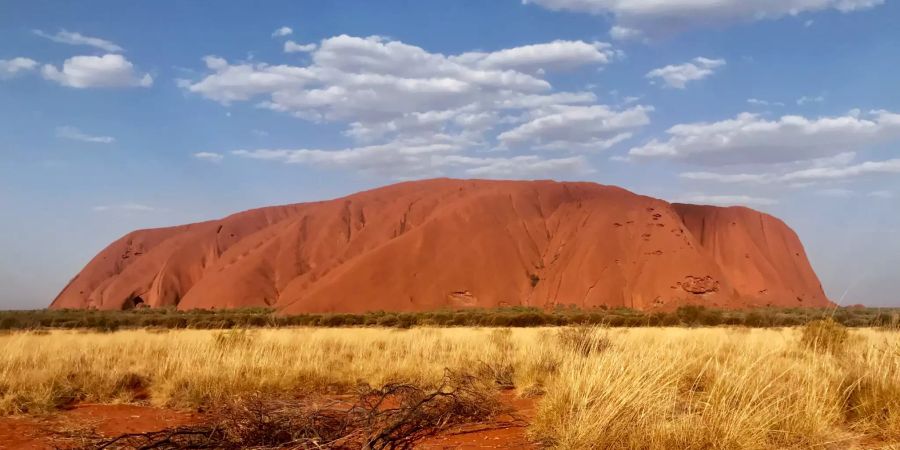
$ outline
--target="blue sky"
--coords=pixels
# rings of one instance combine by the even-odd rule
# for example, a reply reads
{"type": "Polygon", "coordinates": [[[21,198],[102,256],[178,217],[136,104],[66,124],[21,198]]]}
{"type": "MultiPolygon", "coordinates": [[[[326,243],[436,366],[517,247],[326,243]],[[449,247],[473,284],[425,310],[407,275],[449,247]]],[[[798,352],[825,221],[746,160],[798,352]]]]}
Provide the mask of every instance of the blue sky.
{"type": "Polygon", "coordinates": [[[496,178],[588,180],[674,201],[747,205],[777,215],[798,231],[830,297],[848,303],[900,305],[896,276],[900,261],[900,97],[896,73],[900,65],[900,4],[887,0],[670,0],[389,1],[145,2],[96,1],[88,2],[2,1],[0,20],[0,245],[0,309],[45,307],[62,287],[99,249],[130,230],[216,218],[251,207],[330,198],[401,180],[442,176],[496,178]]]}

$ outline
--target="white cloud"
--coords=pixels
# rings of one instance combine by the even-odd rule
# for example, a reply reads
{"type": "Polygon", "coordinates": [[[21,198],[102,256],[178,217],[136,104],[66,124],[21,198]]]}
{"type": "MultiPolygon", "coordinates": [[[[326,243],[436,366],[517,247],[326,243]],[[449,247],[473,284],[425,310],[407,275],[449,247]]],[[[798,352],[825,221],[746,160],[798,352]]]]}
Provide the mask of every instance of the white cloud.
{"type": "Polygon", "coordinates": [[[691,194],[681,197],[676,201],[686,203],[720,205],[726,206],[735,205],[760,206],[778,204],[777,200],[771,198],[750,196],[746,195],[718,195],[696,194],[691,194]]]}
{"type": "Polygon", "coordinates": [[[589,149],[604,150],[630,137],[631,131],[649,123],[648,112],[652,111],[653,107],[637,106],[621,111],[615,111],[604,105],[593,105],[589,106],[558,106],[535,118],[517,127],[500,134],[497,139],[505,149],[525,145],[542,149],[573,150],[589,149]]]}
{"type": "MultiPolygon", "coordinates": [[[[900,159],[893,159],[881,161],[869,161],[853,164],[843,154],[838,157],[806,162],[806,168],[785,170],[784,165],[775,164],[772,168],[779,170],[757,173],[686,172],[679,174],[681,178],[694,181],[724,183],[738,183],[758,185],[785,185],[796,188],[805,188],[830,183],[845,183],[861,177],[881,175],[900,174],[900,159]]],[[[815,191],[820,195],[836,197],[849,197],[856,194],[852,191],[843,187],[824,187],[815,191]]],[[[875,191],[874,196],[879,196],[880,191],[875,191]]],[[[787,166],[796,166],[796,164],[791,164],[787,166]]]]}
{"type": "Polygon", "coordinates": [[[884,0],[675,0],[660,1],[654,0],[523,0],[523,3],[532,3],[553,10],[564,10],[613,17],[614,27],[639,30],[645,34],[658,36],[696,27],[720,27],[726,24],[777,19],[783,17],[828,10],[836,10],[844,13],[867,9],[883,4],[884,0]]]}
{"type": "Polygon", "coordinates": [[[293,29],[287,26],[282,26],[274,31],[272,34],[272,37],[282,37],[290,35],[293,33],[293,29]]]}
{"type": "Polygon", "coordinates": [[[152,85],[153,81],[152,77],[148,74],[141,75],[135,72],[133,64],[122,56],[114,54],[108,54],[103,56],[76,56],[66,60],[61,69],[49,64],[43,67],[42,73],[45,78],[66,86],[76,88],[109,87],[148,87],[152,85]]]}
{"type": "Polygon", "coordinates": [[[722,183],[766,183],[774,180],[772,175],[764,173],[760,174],[743,173],[735,174],[727,174],[711,172],[685,172],[678,175],[682,178],[697,181],[710,181],[722,183]]]}
{"type": "Polygon", "coordinates": [[[34,34],[58,43],[70,45],[91,46],[108,52],[119,53],[125,51],[122,47],[110,41],[95,37],[86,36],[76,32],[70,32],[65,30],[61,30],[54,34],[50,34],[39,30],[33,30],[34,34]]]}
{"type": "Polygon", "coordinates": [[[644,40],[644,33],[640,30],[617,25],[610,28],[609,34],[611,38],[617,40],[644,40]]]}
{"type": "Polygon", "coordinates": [[[815,118],[811,119],[800,116],[784,116],[776,120],[767,120],[755,114],[741,113],[735,118],[711,123],[701,122],[675,125],[667,130],[669,137],[665,142],[655,139],[644,145],[632,148],[628,152],[629,158],[660,158],[677,159],[704,165],[716,165],[750,163],[779,163],[797,161],[807,161],[854,151],[862,147],[900,136],[900,114],[884,111],[872,111],[866,114],[852,112],[845,116],[815,118]]]}
{"type": "Polygon", "coordinates": [[[684,89],[687,83],[704,79],[714,74],[716,70],[726,64],[725,59],[711,59],[702,57],[698,57],[689,62],[677,65],[670,65],[652,70],[646,74],[646,78],[653,80],[660,79],[669,87],[680,89],[684,89]]]}
{"type": "Polygon", "coordinates": [[[224,159],[224,155],[219,153],[211,152],[197,152],[193,153],[193,157],[200,160],[216,163],[220,162],[224,159]]]}
{"type": "Polygon", "coordinates": [[[841,198],[849,198],[855,195],[854,191],[844,188],[827,188],[823,189],[819,189],[816,193],[820,195],[828,197],[841,198]]]}
{"type": "Polygon", "coordinates": [[[784,102],[775,102],[769,101],[753,98],[748,98],[747,103],[752,105],[759,106],[780,106],[778,107],[784,106],[784,102]]]}
{"type": "Polygon", "coordinates": [[[892,191],[884,190],[875,190],[877,191],[872,191],[867,194],[867,196],[875,198],[886,199],[890,199],[894,197],[894,193],[892,191]]]}
{"type": "Polygon", "coordinates": [[[64,126],[56,129],[56,135],[60,138],[79,141],[83,142],[94,143],[110,144],[115,142],[115,138],[108,136],[100,136],[90,135],[81,131],[78,128],[70,126],[64,126]]]}
{"type": "Polygon", "coordinates": [[[432,172],[437,167],[444,165],[443,156],[456,154],[464,149],[464,144],[446,136],[435,136],[431,139],[409,139],[382,144],[334,150],[310,149],[267,149],[237,150],[230,152],[235,156],[293,164],[311,165],[324,168],[349,169],[368,173],[394,175],[427,174],[432,172]]]}
{"type": "Polygon", "coordinates": [[[856,159],[857,153],[856,151],[848,151],[846,152],[842,152],[835,155],[816,158],[808,161],[802,161],[798,163],[788,164],[788,171],[796,169],[798,165],[802,165],[808,162],[808,167],[824,167],[843,166],[851,164],[856,159]]]}
{"type": "Polygon", "coordinates": [[[283,65],[273,66],[266,64],[247,64],[229,65],[227,61],[221,58],[213,56],[203,58],[207,67],[215,72],[198,82],[193,83],[188,80],[179,80],[179,85],[188,90],[224,104],[236,101],[244,101],[259,95],[268,94],[296,89],[315,81],[316,75],[307,68],[283,65]]]}
{"type": "Polygon", "coordinates": [[[4,59],[0,59],[0,79],[11,78],[20,74],[34,70],[38,65],[37,61],[23,57],[16,57],[8,60],[4,59]]]}
{"type": "MultiPolygon", "coordinates": [[[[464,171],[465,175],[477,177],[510,179],[523,178],[531,179],[536,178],[546,178],[556,176],[562,177],[583,175],[593,172],[585,158],[581,156],[547,159],[533,155],[524,155],[505,158],[467,158],[459,159],[456,163],[468,166],[464,171]]],[[[455,162],[451,158],[447,163],[451,164],[455,162]]]]}
{"type": "Polygon", "coordinates": [[[158,210],[156,208],[138,203],[128,202],[128,203],[109,205],[104,205],[94,206],[91,210],[98,212],[118,211],[127,212],[153,212],[158,210]]]}
{"type": "MultiPolygon", "coordinates": [[[[556,91],[546,77],[547,73],[608,64],[620,55],[607,43],[576,41],[557,41],[485,52],[468,52],[452,55],[428,52],[423,48],[378,36],[364,38],[341,35],[322,40],[316,48],[310,50],[310,62],[300,65],[272,65],[260,62],[231,63],[219,57],[209,56],[204,59],[209,73],[197,80],[179,80],[179,85],[187,91],[221,103],[252,102],[258,107],[289,114],[308,121],[343,124],[344,134],[358,143],[343,150],[298,149],[264,150],[242,150],[236,155],[294,163],[315,164],[405,176],[410,173],[431,174],[438,170],[477,170],[463,165],[461,157],[469,157],[468,164],[492,165],[491,172],[500,173],[499,164],[517,160],[524,167],[550,171],[550,159],[509,159],[527,155],[510,155],[506,159],[478,158],[470,153],[500,147],[515,147],[515,151],[539,148],[556,148],[575,151],[603,148],[630,137],[630,133],[649,122],[650,106],[636,106],[629,109],[600,105],[594,92],[556,91]],[[432,153],[440,148],[455,157],[450,159],[432,153]]],[[[572,167],[577,160],[555,159],[556,167],[572,167]]]]}
{"type": "Polygon", "coordinates": [[[299,44],[293,41],[289,40],[284,43],[283,51],[286,53],[312,52],[317,48],[317,44],[313,43],[307,44],[299,44]]]}
{"type": "Polygon", "coordinates": [[[881,161],[868,161],[852,165],[833,167],[816,167],[792,172],[785,174],[780,178],[785,181],[798,182],[820,181],[827,180],[836,180],[876,174],[900,174],[900,158],[881,161]]]}
{"type": "Polygon", "coordinates": [[[321,168],[353,170],[371,174],[386,175],[401,178],[444,175],[450,172],[464,174],[468,176],[495,178],[524,178],[579,175],[593,172],[584,156],[575,156],[560,158],[545,158],[534,155],[524,155],[509,157],[491,157],[469,156],[462,153],[466,148],[464,142],[456,142],[449,136],[437,136],[432,139],[405,140],[384,144],[335,150],[307,149],[270,149],[238,150],[231,152],[236,156],[292,164],[310,165],[321,168]]]}
{"type": "Polygon", "coordinates": [[[276,110],[294,113],[302,117],[330,120],[341,119],[372,119],[388,116],[400,116],[407,113],[454,109],[480,102],[505,101],[527,94],[543,93],[551,89],[550,83],[532,74],[510,68],[514,67],[531,70],[563,70],[586,64],[605,64],[612,57],[606,45],[564,41],[514,48],[491,53],[467,53],[456,56],[429,53],[421,48],[375,36],[364,38],[342,35],[323,40],[320,46],[312,52],[313,63],[307,66],[255,64],[229,64],[221,58],[206,57],[207,67],[215,72],[196,82],[183,82],[183,86],[190,91],[223,103],[248,100],[265,94],[270,98],[263,106],[276,110]]]}
{"type": "Polygon", "coordinates": [[[823,103],[825,99],[822,95],[813,97],[811,96],[804,96],[799,98],[796,102],[797,105],[802,106],[807,104],[816,103],[823,103]]]}
{"type": "Polygon", "coordinates": [[[567,70],[590,64],[607,64],[614,60],[618,54],[609,43],[593,42],[556,40],[548,43],[529,45],[512,48],[489,53],[477,52],[464,53],[451,59],[457,62],[483,69],[514,70],[529,72],[540,70],[567,70]]]}

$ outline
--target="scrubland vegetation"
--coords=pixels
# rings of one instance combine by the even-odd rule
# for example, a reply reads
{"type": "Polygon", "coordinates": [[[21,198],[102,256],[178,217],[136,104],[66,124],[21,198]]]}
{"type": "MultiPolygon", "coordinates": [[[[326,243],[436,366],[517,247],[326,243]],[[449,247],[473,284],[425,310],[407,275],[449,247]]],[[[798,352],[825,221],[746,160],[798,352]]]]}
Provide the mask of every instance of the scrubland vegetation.
{"type": "MultiPolygon", "coordinates": [[[[0,336],[0,414],[37,414],[75,402],[143,402],[166,407],[215,408],[239,398],[326,396],[378,391],[387,386],[412,386],[424,392],[442,392],[449,373],[464,377],[486,400],[502,388],[537,401],[537,413],[527,432],[536,441],[554,448],[838,448],[900,444],[900,333],[890,328],[848,329],[831,319],[793,328],[622,328],[588,327],[520,328],[417,327],[410,329],[362,328],[347,329],[317,328],[202,330],[129,330],[107,333],[67,330],[13,332],[0,336]]],[[[437,423],[474,414],[471,404],[454,404],[454,416],[443,410],[432,417],[437,423]]]]}
{"type": "Polygon", "coordinates": [[[204,329],[302,327],[349,327],[370,326],[400,328],[419,326],[461,327],[528,327],[574,325],[599,325],[619,327],[697,326],[740,325],[751,327],[779,327],[804,325],[811,321],[828,318],[848,327],[874,327],[895,326],[900,320],[900,309],[854,307],[831,309],[803,309],[767,308],[743,310],[721,310],[695,306],[686,306],[670,312],[643,312],[624,308],[612,309],[599,308],[586,310],[573,307],[560,307],[550,310],[522,307],[512,307],[493,309],[471,309],[408,313],[372,312],[360,314],[307,314],[287,316],[276,315],[272,309],[258,308],[227,310],[200,310],[184,311],[146,308],[122,311],[66,310],[0,311],[0,330],[30,330],[46,328],[80,329],[87,328],[103,331],[137,328],[181,328],[204,329]]]}

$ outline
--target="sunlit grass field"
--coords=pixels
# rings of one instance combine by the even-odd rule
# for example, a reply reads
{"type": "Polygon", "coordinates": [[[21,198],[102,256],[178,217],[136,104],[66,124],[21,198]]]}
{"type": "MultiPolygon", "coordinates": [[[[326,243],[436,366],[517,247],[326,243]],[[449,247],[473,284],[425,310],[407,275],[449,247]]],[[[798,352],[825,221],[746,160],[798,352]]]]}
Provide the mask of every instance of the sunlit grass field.
{"type": "Polygon", "coordinates": [[[738,327],[694,328],[429,328],[396,329],[374,328],[292,328],[217,331],[205,330],[132,330],[107,333],[76,331],[11,332],[0,336],[0,414],[40,414],[74,402],[145,402],[166,407],[195,407],[216,404],[247,393],[336,394],[352,392],[360,383],[375,387],[390,382],[404,382],[426,387],[439,385],[446,369],[477,376],[497,387],[536,399],[537,413],[528,434],[537,441],[556,448],[845,448],[855,442],[900,443],[900,332],[884,329],[847,329],[824,321],[803,328],[757,329],[738,327]]]}

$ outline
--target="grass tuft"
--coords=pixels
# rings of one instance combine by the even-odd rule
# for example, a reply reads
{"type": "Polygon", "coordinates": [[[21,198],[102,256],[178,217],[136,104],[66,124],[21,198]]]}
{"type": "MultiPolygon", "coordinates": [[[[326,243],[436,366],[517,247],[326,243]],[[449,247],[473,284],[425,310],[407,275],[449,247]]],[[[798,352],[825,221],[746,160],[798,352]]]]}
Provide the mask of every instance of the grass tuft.
{"type": "Polygon", "coordinates": [[[845,351],[848,343],[849,333],[847,328],[830,318],[810,322],[803,327],[801,337],[802,344],[808,348],[816,351],[832,353],[841,353],[845,351]]]}

